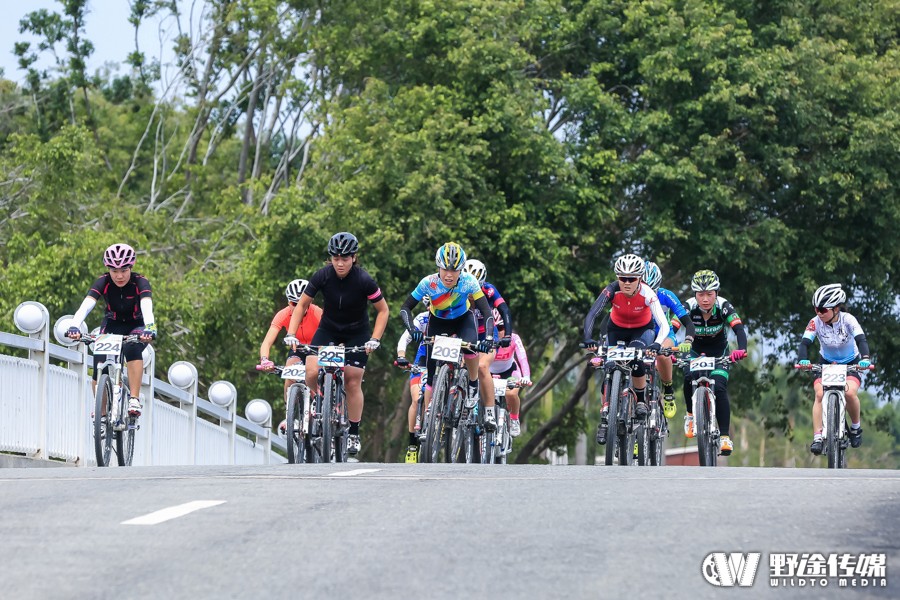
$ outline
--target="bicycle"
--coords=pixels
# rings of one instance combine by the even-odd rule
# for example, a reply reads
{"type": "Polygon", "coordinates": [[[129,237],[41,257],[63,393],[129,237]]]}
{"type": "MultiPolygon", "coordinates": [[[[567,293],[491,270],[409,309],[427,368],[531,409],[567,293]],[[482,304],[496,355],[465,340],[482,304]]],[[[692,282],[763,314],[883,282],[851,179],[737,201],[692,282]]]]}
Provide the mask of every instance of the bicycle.
{"type": "MultiPolygon", "coordinates": [[[[313,439],[310,426],[314,419],[315,415],[308,388],[305,383],[305,366],[302,362],[278,367],[277,364],[271,372],[282,379],[295,381],[288,389],[286,397],[286,416],[285,435],[287,442],[287,456],[289,464],[298,464],[306,462],[320,462],[321,455],[311,451],[313,444],[313,439]]],[[[263,371],[260,365],[256,365],[257,370],[263,371]]]]}
{"type": "Polygon", "coordinates": [[[846,468],[846,450],[849,445],[849,439],[847,434],[845,389],[848,369],[867,370],[874,370],[874,364],[866,367],[850,364],[801,365],[795,364],[795,369],[806,370],[821,376],[823,389],[822,407],[824,452],[828,460],[828,468],[846,468]]]}
{"type": "Polygon", "coordinates": [[[675,364],[678,368],[687,366],[692,377],[692,413],[694,417],[694,434],[698,441],[698,449],[700,466],[716,467],[720,444],[720,434],[715,412],[715,400],[714,381],[711,377],[711,372],[716,369],[729,369],[733,361],[727,357],[711,357],[701,354],[700,356],[687,359],[680,359],[675,364]]]}
{"type": "MultiPolygon", "coordinates": [[[[634,458],[639,466],[660,466],[664,464],[665,446],[665,440],[668,435],[668,423],[663,413],[660,400],[660,392],[657,381],[656,361],[644,359],[647,372],[647,380],[646,393],[649,411],[645,417],[637,419],[635,425],[635,445],[634,458]]],[[[663,348],[657,354],[671,357],[677,351],[673,348],[663,348]]]]}
{"type": "Polygon", "coordinates": [[[298,344],[297,349],[302,352],[317,354],[319,367],[317,382],[320,393],[315,394],[315,401],[311,400],[310,435],[309,458],[307,462],[326,463],[333,462],[346,462],[348,457],[347,448],[349,433],[349,423],[343,377],[346,353],[365,352],[365,345],[348,347],[331,345],[316,346],[304,344],[298,344]]]}
{"type": "Polygon", "coordinates": [[[507,390],[526,387],[519,378],[500,379],[496,377],[493,379],[496,404],[496,412],[497,428],[494,439],[494,443],[488,445],[487,440],[479,444],[481,455],[486,458],[482,463],[491,464],[507,464],[507,457],[512,451],[512,438],[510,434],[510,418],[506,401],[506,394],[507,390]]]}
{"type": "Polygon", "coordinates": [[[119,466],[131,466],[133,461],[135,432],[140,427],[137,423],[138,417],[129,414],[127,408],[130,395],[125,358],[123,351],[125,343],[140,343],[140,336],[136,334],[127,335],[109,334],[84,334],[77,340],[93,347],[93,354],[105,355],[106,359],[96,367],[98,372],[93,415],[95,456],[98,466],[109,467],[113,441],[115,439],[117,462],[119,466]]]}
{"type": "MultiPolygon", "coordinates": [[[[414,434],[419,441],[420,445],[424,444],[427,434],[427,422],[429,413],[425,406],[425,392],[427,381],[427,368],[411,362],[407,366],[399,365],[396,360],[393,364],[402,370],[421,375],[418,396],[416,403],[416,413],[414,425],[414,434]]],[[[429,462],[425,451],[419,453],[419,457],[418,462],[429,462]]]]}
{"type": "Polygon", "coordinates": [[[630,378],[632,373],[631,364],[638,360],[644,360],[645,349],[624,345],[623,341],[614,346],[602,347],[595,352],[596,357],[590,361],[594,368],[603,368],[606,372],[604,385],[605,397],[608,403],[607,421],[608,425],[605,449],[605,465],[614,465],[617,457],[619,466],[630,466],[633,462],[635,454],[635,409],[637,400],[635,392],[629,385],[623,387],[623,378],[630,378]]]}

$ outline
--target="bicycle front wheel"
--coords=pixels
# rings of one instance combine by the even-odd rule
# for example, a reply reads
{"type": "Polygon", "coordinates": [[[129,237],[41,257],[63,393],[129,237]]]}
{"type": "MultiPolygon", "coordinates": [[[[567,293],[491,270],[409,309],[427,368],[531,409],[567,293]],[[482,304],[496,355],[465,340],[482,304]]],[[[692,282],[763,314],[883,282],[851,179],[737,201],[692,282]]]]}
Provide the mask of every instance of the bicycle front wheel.
{"type": "Polygon", "coordinates": [[[303,396],[300,384],[294,384],[288,389],[286,419],[287,417],[286,432],[286,439],[288,463],[292,464],[296,464],[304,462],[305,446],[305,441],[302,429],[303,411],[303,396]]]}
{"type": "Polygon", "coordinates": [[[109,467],[114,435],[113,427],[108,421],[111,414],[114,400],[111,379],[107,373],[102,373],[98,379],[95,397],[94,420],[94,431],[95,453],[97,465],[101,467],[109,467]]]}
{"type": "Polygon", "coordinates": [[[333,389],[333,375],[326,372],[322,388],[323,392],[323,397],[321,419],[321,455],[323,463],[328,463],[332,461],[333,439],[334,398],[333,389]]]}
{"type": "Polygon", "coordinates": [[[718,448],[716,448],[715,440],[711,437],[710,426],[709,407],[713,400],[710,389],[704,386],[700,386],[695,393],[694,404],[695,409],[694,416],[694,427],[695,433],[698,443],[698,449],[700,466],[716,466],[717,460],[718,448]]]}
{"type": "Polygon", "coordinates": [[[643,421],[635,428],[635,437],[638,448],[637,457],[638,466],[647,466],[652,464],[651,451],[652,453],[650,434],[650,427],[643,421]]]}
{"type": "MultiPolygon", "coordinates": [[[[445,444],[446,426],[449,416],[445,414],[447,408],[449,396],[449,368],[445,365],[439,368],[434,382],[426,443],[431,464],[439,462],[441,450],[445,444]]],[[[445,454],[445,458],[449,463],[449,457],[445,454]]]]}
{"type": "Polygon", "coordinates": [[[619,370],[615,370],[612,375],[611,381],[608,387],[606,397],[609,403],[608,412],[608,425],[605,452],[605,463],[608,467],[614,464],[618,440],[618,423],[619,403],[621,391],[622,379],[622,374],[619,370]]]}
{"type": "Polygon", "coordinates": [[[838,392],[828,392],[823,402],[827,402],[826,445],[826,451],[828,463],[828,468],[842,468],[845,466],[844,461],[844,450],[841,441],[840,411],[839,402],[840,400],[838,392]]]}

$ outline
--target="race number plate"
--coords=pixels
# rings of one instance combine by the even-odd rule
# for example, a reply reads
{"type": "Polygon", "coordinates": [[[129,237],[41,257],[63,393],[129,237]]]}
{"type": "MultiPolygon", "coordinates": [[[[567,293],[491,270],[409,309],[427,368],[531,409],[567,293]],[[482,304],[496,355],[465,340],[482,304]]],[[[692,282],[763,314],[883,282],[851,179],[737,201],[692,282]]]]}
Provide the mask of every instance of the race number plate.
{"type": "Polygon", "coordinates": [[[693,358],[690,363],[690,372],[699,371],[710,371],[715,369],[716,365],[716,361],[714,357],[704,357],[693,358]]]}
{"type": "Polygon", "coordinates": [[[445,336],[435,336],[432,352],[432,358],[436,360],[451,362],[456,362],[459,360],[462,342],[462,339],[445,336]]]}
{"type": "Polygon", "coordinates": [[[836,385],[837,386],[842,386],[846,384],[847,372],[847,365],[822,365],[822,381],[823,385],[828,386],[836,385]]]}
{"type": "Polygon", "coordinates": [[[495,396],[504,396],[507,390],[507,379],[499,379],[495,378],[493,380],[495,396]]]}
{"type": "Polygon", "coordinates": [[[345,349],[341,346],[324,346],[319,348],[318,353],[318,362],[319,366],[330,367],[343,367],[345,363],[345,349]]]}
{"type": "Polygon", "coordinates": [[[306,371],[304,363],[297,363],[284,367],[281,373],[281,378],[288,380],[304,380],[306,371]]]}
{"type": "Polygon", "coordinates": [[[637,348],[631,347],[617,347],[608,347],[606,357],[607,360],[612,361],[630,361],[635,359],[637,355],[637,348]]]}
{"type": "Polygon", "coordinates": [[[99,336],[98,336],[93,346],[95,354],[105,355],[114,357],[116,361],[121,353],[122,347],[123,336],[115,334],[104,334],[99,336]]]}

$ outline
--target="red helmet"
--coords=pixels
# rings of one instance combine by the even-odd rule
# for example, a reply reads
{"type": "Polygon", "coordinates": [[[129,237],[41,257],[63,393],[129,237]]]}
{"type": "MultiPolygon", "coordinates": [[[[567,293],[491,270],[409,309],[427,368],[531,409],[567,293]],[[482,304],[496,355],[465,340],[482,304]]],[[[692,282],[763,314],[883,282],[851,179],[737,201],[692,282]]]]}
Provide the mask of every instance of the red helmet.
{"type": "Polygon", "coordinates": [[[119,269],[128,267],[132,267],[135,263],[136,257],[135,251],[130,245],[124,244],[113,244],[107,248],[104,254],[104,263],[108,268],[119,269]]]}

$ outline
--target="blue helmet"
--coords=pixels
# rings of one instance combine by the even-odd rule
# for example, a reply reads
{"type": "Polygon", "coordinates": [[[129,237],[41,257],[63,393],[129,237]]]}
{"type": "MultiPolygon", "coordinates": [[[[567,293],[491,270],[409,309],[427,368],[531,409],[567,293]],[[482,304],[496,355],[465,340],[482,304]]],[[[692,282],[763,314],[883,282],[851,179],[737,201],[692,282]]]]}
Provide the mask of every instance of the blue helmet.
{"type": "Polygon", "coordinates": [[[656,292],[660,287],[662,278],[660,269],[656,263],[651,261],[646,261],[643,280],[648,285],[656,292]]]}

